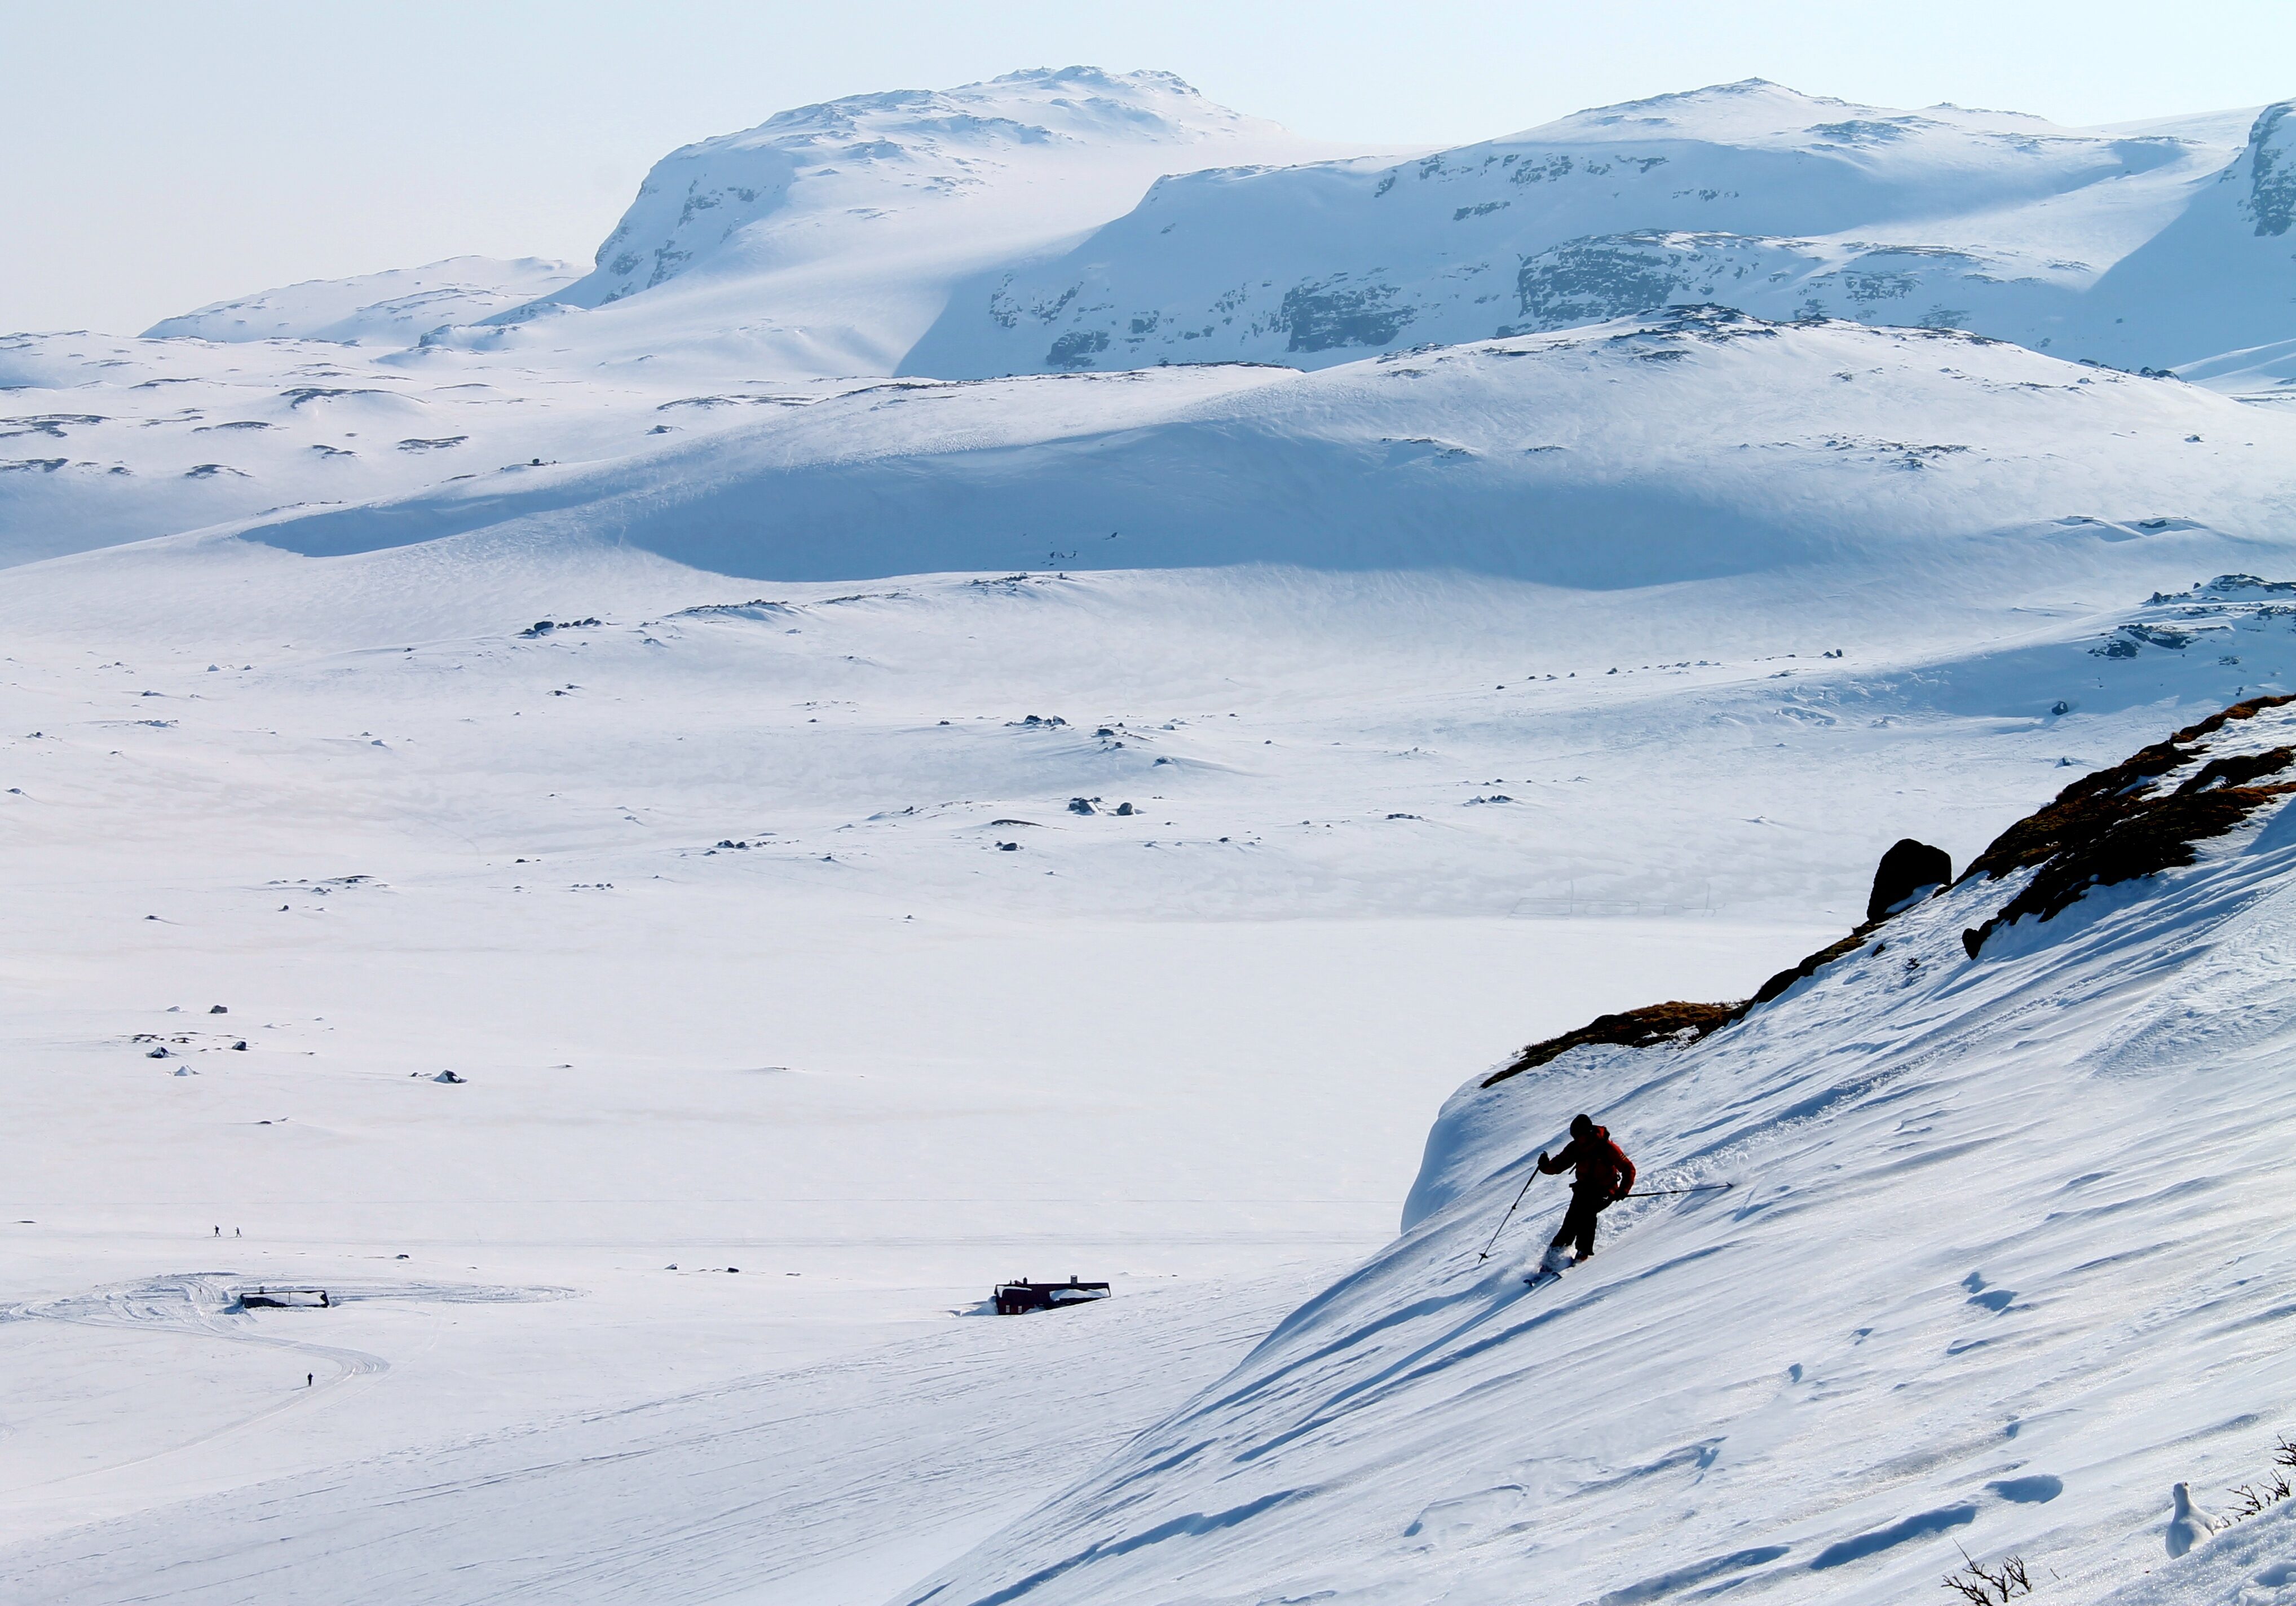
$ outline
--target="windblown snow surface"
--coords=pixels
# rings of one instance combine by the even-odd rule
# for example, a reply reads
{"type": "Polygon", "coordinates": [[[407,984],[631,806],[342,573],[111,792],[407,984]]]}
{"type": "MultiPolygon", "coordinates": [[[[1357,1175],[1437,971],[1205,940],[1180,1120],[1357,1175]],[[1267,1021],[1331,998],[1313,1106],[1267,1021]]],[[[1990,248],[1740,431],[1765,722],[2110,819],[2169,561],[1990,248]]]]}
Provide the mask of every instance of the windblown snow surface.
{"type": "MultiPolygon", "coordinates": [[[[1855,923],[1880,852],[1912,834],[1967,861],[2064,786],[2224,706],[2296,683],[2296,439],[2268,253],[2287,124],[2266,111],[2074,135],[1997,113],[1876,114],[1744,86],[1570,119],[1465,167],[1336,164],[1159,76],[1070,70],[808,108],[666,159],[594,274],[469,322],[424,296],[494,306],[554,267],[454,263],[243,299],[152,339],[57,332],[0,338],[0,1596],[35,1602],[1216,1602],[1920,1600],[1962,1559],[2023,1555],[2045,1600],[2234,1603],[2296,1598],[2285,1522],[2268,1513],[2165,1564],[2169,1485],[2223,1511],[2291,1422],[2282,1079],[2288,826],[2267,808],[2177,867],[1961,945],[2022,882],[1970,880],[1702,1043],[1577,1052],[1485,1090],[1466,1073],[1599,1013],[1670,998],[1735,1000],[1855,923]],[[1636,129],[1779,184],[1769,230],[1854,232],[1967,190],[2020,251],[2093,238],[2080,301],[2191,218],[2192,249],[2137,299],[2186,328],[2218,270],[2255,274],[2187,379],[2125,373],[1856,305],[1751,314],[1721,280],[1503,334],[1472,321],[1201,365],[1201,342],[887,377],[992,274],[1024,277],[1172,198],[1331,189],[1333,221],[1491,181],[1520,145],[1588,150],[1636,129]],[[1651,1176],[1734,1187],[1620,1207],[1594,1262],[1537,1294],[1517,1282],[1558,1202],[1535,1192],[1489,1262],[1475,1260],[1537,1151],[1582,1106],[1611,1124],[1651,1176]],[[1106,1276],[1110,1301],[1013,1322],[983,1314],[994,1281],[1106,1276]],[[324,1309],[246,1304],[278,1287],[328,1289],[324,1309]]],[[[2208,735],[2210,758],[2296,744],[2277,707],[2208,735]]],[[[1314,272],[1358,273],[1350,222],[1314,272]]]]}

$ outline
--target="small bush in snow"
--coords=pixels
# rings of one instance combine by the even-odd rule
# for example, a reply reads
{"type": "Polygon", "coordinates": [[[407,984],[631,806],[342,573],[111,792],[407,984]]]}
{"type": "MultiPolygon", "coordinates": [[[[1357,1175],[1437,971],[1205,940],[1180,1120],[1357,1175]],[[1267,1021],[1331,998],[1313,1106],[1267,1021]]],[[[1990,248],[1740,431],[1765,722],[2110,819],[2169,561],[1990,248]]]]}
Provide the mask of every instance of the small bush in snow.
{"type": "Polygon", "coordinates": [[[2289,1480],[2289,1472],[2296,1470],[2296,1443],[2284,1436],[2276,1441],[2274,1461],[2277,1470],[2259,1484],[2238,1486],[2230,1492],[2239,1503],[2234,1513],[2235,1520],[2252,1517],[2296,1493],[2289,1480]]]}
{"type": "Polygon", "coordinates": [[[2026,1567],[2021,1557],[2013,1555],[2004,1559],[1996,1568],[1989,1569],[1972,1561],[1963,1569],[1947,1576],[1942,1585],[1979,1606],[1996,1606],[2032,1592],[2026,1567]]]}

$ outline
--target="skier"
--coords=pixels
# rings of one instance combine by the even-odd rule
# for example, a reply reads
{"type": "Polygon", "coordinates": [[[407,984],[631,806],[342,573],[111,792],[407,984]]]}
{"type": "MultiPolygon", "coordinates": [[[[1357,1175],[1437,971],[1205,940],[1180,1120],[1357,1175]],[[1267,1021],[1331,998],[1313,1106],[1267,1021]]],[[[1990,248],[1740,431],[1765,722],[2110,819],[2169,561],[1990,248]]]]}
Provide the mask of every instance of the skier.
{"type": "Polygon", "coordinates": [[[1570,1206],[1542,1262],[1538,1275],[1559,1274],[1566,1266],[1591,1257],[1599,1212],[1632,1192],[1636,1174],[1633,1163],[1611,1137],[1608,1131],[1582,1112],[1570,1125],[1571,1141],[1552,1159],[1543,1150],[1537,1159],[1541,1174],[1556,1175],[1576,1167],[1570,1206]],[[1575,1243],[1575,1262],[1565,1251],[1575,1243]]]}

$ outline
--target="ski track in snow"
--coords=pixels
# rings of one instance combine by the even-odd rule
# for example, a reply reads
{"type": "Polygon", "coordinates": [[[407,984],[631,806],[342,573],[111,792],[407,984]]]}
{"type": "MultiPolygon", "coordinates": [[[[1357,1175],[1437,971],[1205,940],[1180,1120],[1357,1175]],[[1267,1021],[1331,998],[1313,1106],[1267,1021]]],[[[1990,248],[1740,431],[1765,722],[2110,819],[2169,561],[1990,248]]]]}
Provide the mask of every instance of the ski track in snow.
{"type": "Polygon", "coordinates": [[[803,1602],[873,1598],[1090,1466],[1250,1346],[1302,1287],[1297,1274],[1255,1285],[1153,1291],[1052,1321],[965,1320],[950,1331],[822,1366],[734,1381],[630,1407],[334,1467],[321,1483],[292,1479],[0,1551],[0,1578],[15,1598],[63,1603],[142,1600],[384,1602],[530,1598],[601,1602],[683,1599],[803,1602]]]}

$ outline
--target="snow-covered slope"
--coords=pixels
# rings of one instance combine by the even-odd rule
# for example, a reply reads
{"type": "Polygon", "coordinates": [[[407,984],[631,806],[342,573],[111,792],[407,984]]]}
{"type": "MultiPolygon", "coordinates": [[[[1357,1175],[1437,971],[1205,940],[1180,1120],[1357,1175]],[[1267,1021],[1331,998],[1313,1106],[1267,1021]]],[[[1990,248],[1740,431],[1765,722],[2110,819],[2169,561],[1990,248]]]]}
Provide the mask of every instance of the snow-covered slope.
{"type": "Polygon", "coordinates": [[[300,505],[358,503],[562,461],[619,457],[674,435],[688,438],[730,423],[757,387],[695,392],[668,373],[546,373],[433,348],[377,355],[328,341],[274,340],[221,346],[193,339],[142,340],[81,332],[0,337],[0,566],[188,529],[300,505]]]}
{"type": "Polygon", "coordinates": [[[2296,101],[2284,101],[2261,111],[2239,157],[2194,197],[2172,223],[2112,266],[2096,284],[2085,307],[2087,354],[2126,366],[2142,361],[2187,363],[2218,354],[2296,339],[2296,101]]]}
{"type": "Polygon", "coordinates": [[[464,255],[411,269],[392,270],[340,280],[306,282],[208,306],[160,322],[144,333],[148,340],[188,337],[216,342],[242,342],[276,339],[326,340],[396,349],[443,325],[474,322],[570,285],[581,273],[573,264],[535,258],[504,259],[464,255]]]}
{"type": "Polygon", "coordinates": [[[1578,113],[1531,131],[1398,164],[1367,160],[1256,173],[1203,172],[1161,182],[1136,209],[1058,258],[1000,268],[968,286],[902,365],[905,373],[961,376],[1240,358],[1316,367],[1374,350],[1587,324],[1674,303],[1719,301],[1772,318],[1816,315],[1971,329],[2067,356],[2164,366],[2296,334],[2296,265],[2280,242],[2287,103],[2264,111],[2243,152],[2206,119],[2150,133],[2071,131],[2030,117],[1939,106],[1912,113],[1863,107],[1753,80],[1578,113]]]}
{"type": "MultiPolygon", "coordinates": [[[[341,348],[277,342],[239,348],[227,372],[194,343],[24,336],[0,348],[0,373],[19,381],[0,445],[0,559],[17,560],[237,520],[272,543],[308,553],[345,553],[472,532],[632,545],[720,572],[783,580],[1036,567],[1093,569],[1268,561],[1333,569],[1457,567],[1578,585],[1620,586],[1846,561],[1909,563],[1956,585],[1941,539],[1981,537],[1980,557],[2046,540],[2111,545],[2211,531],[2241,540],[2280,540],[2296,418],[2180,383],[2098,372],[1956,334],[1834,324],[1775,325],[1713,310],[1669,315],[1317,371],[1234,365],[989,381],[692,387],[649,367],[565,382],[438,346],[370,365],[340,360],[341,348]]],[[[2228,551],[2193,561],[2219,569],[2262,564],[2228,551]]]]}
{"type": "Polygon", "coordinates": [[[490,320],[494,327],[449,337],[463,343],[518,351],[573,346],[594,357],[623,358],[704,349],[727,371],[780,378],[888,373],[942,311],[954,284],[989,266],[1051,250],[1129,209],[1160,176],[1210,167],[1308,161],[1341,150],[1211,103],[1172,74],[1075,68],[1027,71],[952,89],[860,95],[782,112],[754,129],[703,141],[663,158],[579,282],[490,320]]]}
{"type": "Polygon", "coordinates": [[[1400,1239],[1286,1319],[1242,1364],[1062,1496],[899,1599],[938,1606],[1313,1600],[1349,1602],[1643,1602],[1706,1595],[1857,1606],[1921,1598],[1964,1560],[2018,1554],[2058,1598],[2083,1599],[2159,1562],[2169,1485],[2217,1489],[2264,1473],[2290,1405],[2296,1246],[2284,1159],[2296,1131],[2284,1095],[2296,1013],[2281,978],[2296,930],[2296,816],[2284,808],[2296,708],[2250,708],[2186,731],[2128,775],[2097,775],[2065,794],[2095,799],[2129,780],[2164,806],[2072,865],[2107,875],[2144,832],[2184,833],[2222,802],[2184,867],[2094,889],[2057,914],[1996,929],[1972,958],[1964,939],[2051,867],[1969,875],[1731,1027],[1649,1048],[1581,1046],[1523,1074],[1471,1081],[1439,1118],[1400,1239]],[[1533,1292],[1520,1274],[1554,1224],[1556,1184],[1534,1193],[1495,1259],[1479,1258],[1529,1163],[1578,1110],[1592,1110],[1642,1163],[1641,1190],[1730,1182],[1729,1191],[1643,1199],[1609,1212],[1595,1261],[1533,1292]]]}
{"type": "MultiPolygon", "coordinates": [[[[2196,532],[2278,545],[2296,483],[2296,423],[2177,382],[2088,371],[2011,346],[1941,332],[1874,330],[1850,323],[1782,325],[1693,308],[1672,316],[1374,360],[1313,373],[1239,365],[966,383],[911,381],[849,389],[809,405],[756,408],[717,435],[602,464],[488,474],[402,500],[275,516],[248,527],[253,537],[308,554],[343,553],[461,534],[627,545],[721,572],[797,580],[1034,567],[1090,569],[1270,562],[1330,569],[1461,569],[1582,587],[1625,586],[1840,565],[1956,589],[1996,561],[2072,545],[2088,553],[2196,532]]],[[[2226,549],[2214,568],[2256,567],[2226,549]]]]}

